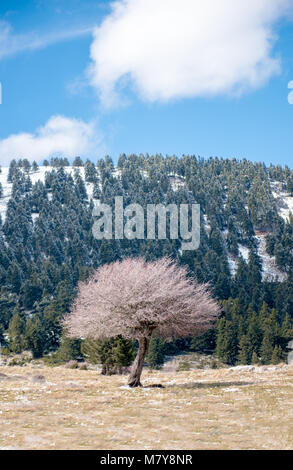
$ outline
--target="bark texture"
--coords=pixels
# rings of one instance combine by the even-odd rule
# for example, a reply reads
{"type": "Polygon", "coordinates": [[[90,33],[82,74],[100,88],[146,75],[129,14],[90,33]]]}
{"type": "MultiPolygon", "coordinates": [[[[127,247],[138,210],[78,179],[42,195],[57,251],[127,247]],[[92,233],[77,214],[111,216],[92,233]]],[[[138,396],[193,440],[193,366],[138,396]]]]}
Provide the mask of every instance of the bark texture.
{"type": "Polygon", "coordinates": [[[139,340],[139,346],[138,350],[137,355],[131,369],[131,372],[129,377],[128,384],[131,387],[138,387],[142,386],[140,380],[143,367],[145,358],[148,350],[150,339],[151,338],[145,337],[140,339],[139,340]]]}

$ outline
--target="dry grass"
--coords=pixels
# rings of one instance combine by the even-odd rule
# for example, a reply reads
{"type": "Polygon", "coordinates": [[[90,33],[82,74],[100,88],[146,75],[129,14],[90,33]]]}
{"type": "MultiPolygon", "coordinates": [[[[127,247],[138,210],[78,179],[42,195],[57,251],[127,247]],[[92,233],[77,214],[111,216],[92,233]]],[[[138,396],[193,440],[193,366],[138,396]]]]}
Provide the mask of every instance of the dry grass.
{"type": "Polygon", "coordinates": [[[237,369],[201,370],[174,373],[160,372],[145,372],[143,378],[144,384],[162,383],[166,388],[129,389],[124,386],[127,378],[119,376],[105,377],[94,371],[85,371],[45,367],[39,370],[28,367],[0,367],[0,448],[5,449],[293,449],[293,369],[287,366],[262,368],[241,371],[237,369]],[[28,374],[45,374],[46,383],[34,383],[28,374]],[[1,373],[8,376],[1,378],[1,373]]]}

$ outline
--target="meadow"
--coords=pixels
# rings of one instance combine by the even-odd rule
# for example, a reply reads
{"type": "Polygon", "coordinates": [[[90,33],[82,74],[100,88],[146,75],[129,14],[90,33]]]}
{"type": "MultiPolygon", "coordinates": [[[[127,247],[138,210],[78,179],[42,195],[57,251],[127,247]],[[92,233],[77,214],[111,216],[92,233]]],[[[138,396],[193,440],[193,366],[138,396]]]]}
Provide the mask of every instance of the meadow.
{"type": "Polygon", "coordinates": [[[293,368],[287,365],[254,367],[248,366],[218,369],[198,369],[178,372],[145,370],[142,377],[145,388],[129,389],[126,385],[128,379],[124,376],[102,376],[95,370],[67,369],[63,366],[55,367],[28,365],[24,367],[0,367],[0,449],[117,449],[121,450],[142,449],[293,449],[293,368]],[[146,387],[154,384],[162,384],[164,388],[146,387]]]}

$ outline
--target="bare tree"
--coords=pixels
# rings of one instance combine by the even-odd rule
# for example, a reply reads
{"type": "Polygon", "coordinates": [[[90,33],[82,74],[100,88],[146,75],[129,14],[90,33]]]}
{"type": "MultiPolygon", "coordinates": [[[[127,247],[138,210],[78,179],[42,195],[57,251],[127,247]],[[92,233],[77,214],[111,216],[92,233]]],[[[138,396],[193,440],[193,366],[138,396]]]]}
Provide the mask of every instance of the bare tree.
{"type": "Polygon", "coordinates": [[[153,332],[163,338],[178,337],[188,337],[196,332],[205,331],[211,327],[219,312],[219,308],[209,292],[208,285],[198,284],[194,279],[188,278],[186,269],[166,258],[151,262],[147,262],[143,259],[137,258],[105,265],[98,269],[89,281],[80,283],[78,295],[72,311],[65,320],[65,325],[71,337],[108,338],[120,334],[126,338],[133,338],[138,340],[139,346],[138,352],[132,367],[128,383],[132,387],[141,386],[140,379],[145,358],[153,332]]]}

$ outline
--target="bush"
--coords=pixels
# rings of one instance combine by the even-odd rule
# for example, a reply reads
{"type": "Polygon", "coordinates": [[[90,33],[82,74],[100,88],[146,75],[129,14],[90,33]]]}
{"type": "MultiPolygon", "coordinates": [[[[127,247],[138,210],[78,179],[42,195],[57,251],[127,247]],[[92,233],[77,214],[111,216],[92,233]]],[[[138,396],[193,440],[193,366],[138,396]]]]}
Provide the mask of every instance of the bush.
{"type": "Polygon", "coordinates": [[[201,360],[197,365],[197,369],[204,369],[205,368],[205,364],[203,360],[201,360]]]}
{"type": "Polygon", "coordinates": [[[71,360],[71,362],[70,360],[67,364],[66,362],[65,368],[70,369],[78,369],[78,362],[76,361],[71,360]]]}
{"type": "Polygon", "coordinates": [[[179,372],[180,371],[190,371],[191,369],[191,363],[187,361],[180,361],[179,364],[177,371],[179,372]]]}
{"type": "Polygon", "coordinates": [[[6,364],[9,366],[24,366],[26,364],[26,360],[22,358],[16,358],[16,357],[12,359],[6,364]]]}
{"type": "Polygon", "coordinates": [[[216,360],[213,358],[211,361],[210,365],[211,369],[216,369],[218,368],[218,364],[216,360]]]}
{"type": "Polygon", "coordinates": [[[9,356],[10,354],[10,352],[8,348],[6,347],[2,347],[1,350],[1,354],[4,356],[9,356]]]}
{"type": "Polygon", "coordinates": [[[51,366],[56,366],[60,365],[65,362],[61,360],[59,356],[58,351],[57,352],[49,354],[49,355],[43,357],[42,359],[46,365],[51,366]]]}
{"type": "Polygon", "coordinates": [[[13,357],[9,360],[8,359],[7,365],[10,366],[23,366],[32,361],[32,357],[30,353],[29,352],[25,352],[27,353],[20,354],[13,357]]]}
{"type": "Polygon", "coordinates": [[[121,374],[128,373],[128,368],[131,364],[134,358],[134,352],[133,341],[126,340],[120,336],[106,340],[102,340],[86,339],[81,346],[81,350],[84,357],[89,363],[98,364],[102,364],[102,374],[105,375],[121,374]]]}

